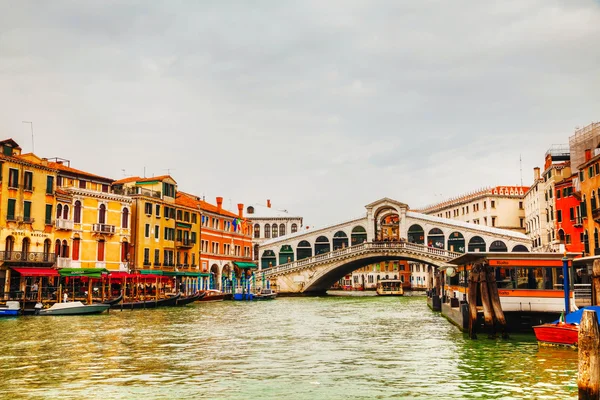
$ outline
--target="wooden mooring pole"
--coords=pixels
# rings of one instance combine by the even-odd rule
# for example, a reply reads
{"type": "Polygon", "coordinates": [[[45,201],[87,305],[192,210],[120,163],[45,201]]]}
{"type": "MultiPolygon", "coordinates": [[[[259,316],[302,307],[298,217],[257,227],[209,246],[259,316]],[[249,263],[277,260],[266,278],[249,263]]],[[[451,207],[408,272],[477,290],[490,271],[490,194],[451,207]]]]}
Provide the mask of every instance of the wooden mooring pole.
{"type": "Polygon", "coordinates": [[[590,310],[585,310],[581,320],[578,339],[578,355],[579,359],[578,374],[578,395],[580,400],[595,400],[600,399],[600,393],[599,389],[600,381],[600,336],[597,317],[595,312],[590,310]]]}
{"type": "Polygon", "coordinates": [[[592,305],[600,305],[600,260],[594,260],[592,270],[592,305]]]}
{"type": "Polygon", "coordinates": [[[471,339],[477,339],[476,329],[477,317],[477,296],[478,284],[477,280],[478,276],[478,273],[474,273],[474,268],[469,275],[468,282],[468,297],[467,301],[469,306],[469,335],[471,339]]]}

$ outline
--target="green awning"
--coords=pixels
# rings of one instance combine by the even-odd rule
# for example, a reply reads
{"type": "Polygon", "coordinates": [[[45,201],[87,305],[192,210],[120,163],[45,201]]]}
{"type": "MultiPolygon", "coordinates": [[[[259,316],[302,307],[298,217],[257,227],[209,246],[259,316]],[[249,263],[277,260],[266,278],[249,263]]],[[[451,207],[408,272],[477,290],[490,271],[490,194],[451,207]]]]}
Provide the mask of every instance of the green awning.
{"type": "Polygon", "coordinates": [[[163,275],[166,276],[184,276],[185,274],[185,272],[167,271],[163,271],[163,275]]]}
{"type": "Polygon", "coordinates": [[[184,276],[189,277],[200,277],[201,275],[201,273],[191,272],[184,272],[184,276]]]}
{"type": "Polygon", "coordinates": [[[109,271],[103,268],[62,268],[58,270],[60,276],[67,277],[82,277],[97,278],[101,278],[103,274],[107,274],[109,271]]]}
{"type": "Polygon", "coordinates": [[[248,262],[233,262],[233,264],[239,268],[243,269],[258,268],[256,264],[248,262]]]}
{"type": "Polygon", "coordinates": [[[209,273],[199,273],[199,276],[204,277],[209,277],[212,275],[209,273]]]}
{"type": "MultiPolygon", "coordinates": [[[[143,270],[138,270],[137,272],[144,275],[163,275],[163,271],[161,270],[155,270],[141,269],[143,270]]],[[[165,274],[166,276],[166,273],[165,274]]]]}

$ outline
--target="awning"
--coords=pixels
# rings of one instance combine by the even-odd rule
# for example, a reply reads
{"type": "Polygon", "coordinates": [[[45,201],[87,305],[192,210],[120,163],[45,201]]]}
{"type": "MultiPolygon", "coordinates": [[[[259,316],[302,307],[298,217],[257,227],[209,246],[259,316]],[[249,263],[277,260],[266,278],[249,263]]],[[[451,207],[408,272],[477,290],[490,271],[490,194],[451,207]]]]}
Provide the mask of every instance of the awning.
{"type": "Polygon", "coordinates": [[[204,277],[209,277],[212,275],[209,273],[199,273],[199,276],[204,277]]]}
{"type": "Polygon", "coordinates": [[[10,268],[17,272],[22,276],[59,276],[58,270],[51,268],[28,268],[25,267],[21,268],[10,268]]]}
{"type": "Polygon", "coordinates": [[[107,274],[109,271],[103,268],[62,268],[58,270],[60,276],[67,277],[82,277],[97,278],[101,278],[103,274],[107,274]]]}
{"type": "Polygon", "coordinates": [[[243,269],[258,268],[258,267],[256,264],[248,262],[233,262],[233,264],[239,268],[243,269]]]}
{"type": "Polygon", "coordinates": [[[166,276],[185,276],[185,272],[167,271],[163,271],[163,275],[166,276]]]}
{"type": "Polygon", "coordinates": [[[143,270],[138,270],[137,273],[144,275],[163,275],[163,271],[159,270],[155,270],[149,269],[151,270],[145,269],[141,269],[143,270]]]}
{"type": "Polygon", "coordinates": [[[120,271],[116,271],[114,272],[110,272],[108,276],[111,278],[119,279],[126,278],[130,277],[130,274],[128,272],[120,271]]]}

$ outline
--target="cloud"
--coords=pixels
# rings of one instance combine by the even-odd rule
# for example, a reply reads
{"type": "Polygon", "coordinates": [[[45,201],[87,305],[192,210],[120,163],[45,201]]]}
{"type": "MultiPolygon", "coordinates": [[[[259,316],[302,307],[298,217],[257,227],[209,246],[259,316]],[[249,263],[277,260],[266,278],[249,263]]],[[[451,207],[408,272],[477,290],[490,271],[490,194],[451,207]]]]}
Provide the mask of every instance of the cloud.
{"type": "Polygon", "coordinates": [[[128,1],[93,3],[70,1],[36,2],[30,1],[8,2],[0,6],[0,127],[5,137],[14,137],[27,150],[31,140],[21,120],[34,121],[37,154],[69,158],[75,167],[118,178],[125,174],[162,174],[169,168],[182,189],[212,199],[217,196],[248,204],[272,199],[274,206],[305,216],[306,223],[319,225],[364,213],[364,205],[386,195],[416,207],[488,185],[520,183],[519,157],[523,159],[524,184],[531,184],[533,167],[542,163],[545,150],[553,143],[566,143],[574,128],[598,119],[600,79],[600,50],[598,46],[600,7],[597,2],[525,0],[488,3],[465,1],[340,1],[293,2],[243,1],[167,2],[128,1]]]}

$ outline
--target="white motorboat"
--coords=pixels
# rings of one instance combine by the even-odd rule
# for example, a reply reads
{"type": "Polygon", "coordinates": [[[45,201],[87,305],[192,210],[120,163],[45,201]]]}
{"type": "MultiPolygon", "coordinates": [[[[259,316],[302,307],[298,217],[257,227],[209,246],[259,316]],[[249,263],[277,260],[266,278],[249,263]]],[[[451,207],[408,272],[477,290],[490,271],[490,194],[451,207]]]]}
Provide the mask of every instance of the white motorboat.
{"type": "Polygon", "coordinates": [[[73,315],[96,314],[104,312],[110,308],[110,304],[96,304],[86,305],[79,301],[70,302],[56,303],[50,307],[46,309],[40,309],[38,313],[40,315],[73,315]]]}

